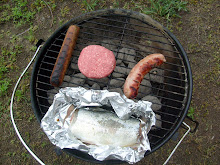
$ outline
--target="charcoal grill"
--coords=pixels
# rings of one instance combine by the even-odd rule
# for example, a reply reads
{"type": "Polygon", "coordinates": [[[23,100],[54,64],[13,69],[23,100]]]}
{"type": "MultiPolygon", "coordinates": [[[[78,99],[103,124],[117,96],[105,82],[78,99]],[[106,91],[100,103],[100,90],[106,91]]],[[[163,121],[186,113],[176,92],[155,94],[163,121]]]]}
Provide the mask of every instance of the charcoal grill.
{"type": "MultiPolygon", "coordinates": [[[[183,48],[180,43],[170,31],[148,16],[133,11],[114,9],[101,10],[85,14],[81,16],[74,18],[56,30],[53,34],[44,44],[39,53],[34,65],[31,80],[31,100],[33,109],[39,123],[47,111],[53,98],[48,98],[48,93],[53,92],[54,87],[50,84],[49,80],[67,30],[69,26],[74,24],[80,26],[80,32],[72,58],[71,65],[77,66],[77,59],[82,49],[86,46],[92,44],[102,45],[113,51],[116,56],[116,60],[120,60],[121,48],[126,48],[130,50],[135,50],[135,54],[123,52],[124,56],[132,58],[125,58],[125,62],[130,64],[122,66],[131,70],[132,63],[136,63],[145,56],[154,53],[161,53],[165,55],[167,61],[161,66],[156,69],[162,70],[163,74],[158,76],[163,78],[163,82],[154,82],[151,78],[156,73],[152,72],[144,78],[151,82],[151,86],[147,86],[151,89],[150,95],[155,96],[160,100],[162,107],[156,114],[160,115],[162,126],[151,130],[148,135],[152,151],[146,152],[146,156],[158,149],[170,139],[178,129],[186,116],[190,104],[192,93],[192,74],[187,56],[183,48]],[[135,60],[129,60],[133,58],[135,60]]],[[[116,70],[108,77],[106,82],[95,80],[91,80],[77,76],[78,71],[69,66],[67,73],[71,78],[80,79],[85,79],[85,81],[91,81],[99,83],[104,83],[105,89],[109,89],[116,88],[110,82],[116,70]]],[[[81,159],[93,162],[100,163],[85,153],[72,149],[65,149],[63,150],[81,159]]],[[[71,82],[64,80],[63,84],[75,86],[80,86],[92,89],[91,85],[79,83],[71,82]]],[[[121,162],[116,160],[108,160],[103,163],[114,162],[121,162]]],[[[124,80],[119,78],[117,79],[122,81],[124,80]]],[[[141,93],[146,94],[143,90],[141,93]]],[[[126,73],[122,76],[126,77],[126,73]]]]}

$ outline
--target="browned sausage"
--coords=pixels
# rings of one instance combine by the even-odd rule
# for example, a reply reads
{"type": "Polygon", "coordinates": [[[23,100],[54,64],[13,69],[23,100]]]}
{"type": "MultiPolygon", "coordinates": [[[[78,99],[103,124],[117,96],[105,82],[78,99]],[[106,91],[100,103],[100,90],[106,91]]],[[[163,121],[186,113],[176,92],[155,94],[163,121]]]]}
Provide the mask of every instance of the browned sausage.
{"type": "Polygon", "coordinates": [[[166,61],[164,56],[161,54],[151,54],[139,61],[130,72],[127,78],[126,79],[124,86],[124,93],[126,97],[132,99],[136,97],[138,93],[139,85],[140,87],[141,82],[146,74],[152,69],[157,66],[161,65],[162,63],[166,61]]]}
{"type": "Polygon", "coordinates": [[[61,85],[63,81],[65,74],[71,59],[72,53],[76,44],[76,42],[79,32],[79,27],[75,25],[71,25],[68,29],[58,56],[55,64],[50,78],[50,82],[53,86],[57,87],[61,85]]]}

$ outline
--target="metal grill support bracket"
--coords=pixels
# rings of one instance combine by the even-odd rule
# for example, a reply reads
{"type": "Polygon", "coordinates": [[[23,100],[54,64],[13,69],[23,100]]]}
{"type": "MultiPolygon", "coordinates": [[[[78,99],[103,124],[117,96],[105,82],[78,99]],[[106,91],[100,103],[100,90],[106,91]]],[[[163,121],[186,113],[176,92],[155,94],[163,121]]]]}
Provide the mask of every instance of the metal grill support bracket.
{"type": "Polygon", "coordinates": [[[188,126],[185,122],[181,123],[188,128],[188,129],[182,137],[174,148],[173,150],[167,159],[164,163],[163,165],[166,165],[174,153],[177,149],[178,147],[186,136],[190,131],[191,129],[189,125],[188,126]]]}

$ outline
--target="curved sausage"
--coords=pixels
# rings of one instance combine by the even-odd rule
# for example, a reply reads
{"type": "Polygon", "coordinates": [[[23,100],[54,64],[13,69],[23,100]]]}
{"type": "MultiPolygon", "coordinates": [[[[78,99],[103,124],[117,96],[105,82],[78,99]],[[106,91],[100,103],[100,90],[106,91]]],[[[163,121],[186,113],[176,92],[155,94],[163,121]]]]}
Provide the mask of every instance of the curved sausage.
{"type": "Polygon", "coordinates": [[[136,97],[138,93],[139,85],[140,87],[141,82],[146,74],[152,69],[157,66],[161,65],[162,64],[166,61],[164,56],[161,54],[151,54],[139,61],[130,72],[127,78],[126,79],[124,86],[124,93],[126,97],[132,99],[136,97]]]}
{"type": "Polygon", "coordinates": [[[61,85],[63,81],[65,74],[71,59],[72,55],[72,53],[76,44],[76,42],[79,32],[79,27],[75,25],[71,25],[68,29],[65,37],[61,48],[55,64],[50,78],[50,82],[53,86],[57,87],[61,85]]]}

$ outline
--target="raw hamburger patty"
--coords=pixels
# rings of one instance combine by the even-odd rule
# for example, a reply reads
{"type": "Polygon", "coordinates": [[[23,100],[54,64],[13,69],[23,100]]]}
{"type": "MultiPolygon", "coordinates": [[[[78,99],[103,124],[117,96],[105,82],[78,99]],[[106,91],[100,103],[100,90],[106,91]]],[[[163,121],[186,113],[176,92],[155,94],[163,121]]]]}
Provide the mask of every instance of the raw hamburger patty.
{"type": "Polygon", "coordinates": [[[78,61],[78,67],[82,74],[89,78],[103,78],[111,74],[114,69],[116,65],[116,62],[115,57],[112,51],[109,50],[102,46],[98,45],[90,45],[86,47],[81,51],[78,61]]]}

